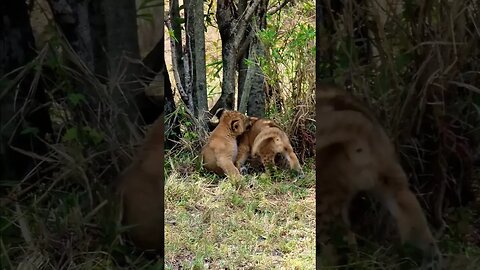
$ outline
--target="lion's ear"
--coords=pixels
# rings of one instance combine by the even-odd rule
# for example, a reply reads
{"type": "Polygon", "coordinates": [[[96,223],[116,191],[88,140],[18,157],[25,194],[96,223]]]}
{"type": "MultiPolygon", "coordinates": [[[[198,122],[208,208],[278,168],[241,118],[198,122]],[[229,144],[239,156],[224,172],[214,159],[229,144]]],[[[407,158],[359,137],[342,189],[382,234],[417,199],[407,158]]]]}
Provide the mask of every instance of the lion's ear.
{"type": "Polygon", "coordinates": [[[210,132],[214,130],[218,125],[219,124],[219,120],[215,115],[213,118],[208,121],[208,127],[210,132]]]}
{"type": "Polygon", "coordinates": [[[249,117],[250,123],[253,124],[259,119],[258,117],[250,116],[249,117]]]}
{"type": "Polygon", "coordinates": [[[246,126],[245,128],[247,131],[250,130],[250,129],[259,118],[257,117],[248,117],[246,122],[246,126]]]}
{"type": "Polygon", "coordinates": [[[225,111],[225,109],[223,108],[219,108],[208,122],[208,126],[210,131],[213,131],[218,125],[220,121],[220,117],[222,116],[225,111]]]}
{"type": "Polygon", "coordinates": [[[239,132],[240,130],[240,121],[238,120],[232,120],[231,125],[231,130],[235,132],[239,132]]]}
{"type": "Polygon", "coordinates": [[[225,111],[225,108],[220,108],[215,112],[215,115],[219,120],[221,116],[225,111]]]}

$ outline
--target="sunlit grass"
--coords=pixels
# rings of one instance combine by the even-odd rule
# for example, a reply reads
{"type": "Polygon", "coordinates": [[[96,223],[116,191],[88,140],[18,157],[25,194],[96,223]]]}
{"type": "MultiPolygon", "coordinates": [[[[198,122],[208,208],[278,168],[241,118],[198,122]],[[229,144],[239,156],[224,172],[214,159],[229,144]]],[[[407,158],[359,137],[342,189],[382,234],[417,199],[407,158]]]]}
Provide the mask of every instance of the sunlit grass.
{"type": "MultiPolygon", "coordinates": [[[[309,163],[304,178],[298,179],[291,173],[279,171],[271,175],[263,174],[248,174],[238,183],[213,175],[201,170],[188,175],[181,175],[176,167],[170,168],[166,178],[165,195],[166,269],[177,269],[180,265],[185,269],[226,269],[315,269],[315,210],[314,189],[315,175],[309,163]]],[[[188,164],[188,160],[181,163],[188,164]]],[[[182,166],[171,162],[176,166],[182,166]]]]}

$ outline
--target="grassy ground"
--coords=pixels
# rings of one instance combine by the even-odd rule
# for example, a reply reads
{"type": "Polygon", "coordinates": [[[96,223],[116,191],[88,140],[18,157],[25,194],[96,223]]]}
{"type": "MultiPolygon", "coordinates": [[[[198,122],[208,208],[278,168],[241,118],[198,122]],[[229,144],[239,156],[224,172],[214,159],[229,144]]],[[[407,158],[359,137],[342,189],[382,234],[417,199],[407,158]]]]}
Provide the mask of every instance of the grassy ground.
{"type": "MultiPolygon", "coordinates": [[[[288,171],[278,170],[270,175],[263,173],[246,174],[242,180],[234,182],[199,169],[193,156],[189,154],[181,154],[174,157],[167,152],[165,167],[167,179],[165,189],[165,257],[166,269],[315,269],[315,175],[313,159],[308,159],[304,167],[306,177],[300,178],[288,171]]],[[[475,240],[466,241],[467,238],[475,237],[473,227],[475,217],[460,213],[461,209],[457,209],[447,219],[449,225],[439,242],[448,270],[462,269],[467,270],[479,269],[480,261],[480,249],[475,240]]],[[[350,255],[351,269],[418,269],[416,263],[407,257],[402,256],[393,241],[380,243],[368,240],[370,229],[366,228],[366,235],[358,235],[361,245],[357,251],[352,251],[350,255]]]]}
{"type": "Polygon", "coordinates": [[[278,170],[270,175],[264,173],[246,174],[240,181],[234,182],[195,168],[195,162],[191,156],[172,158],[166,152],[165,221],[165,255],[166,269],[315,269],[315,176],[313,160],[308,160],[304,167],[306,177],[300,178],[287,171],[278,170]]]}

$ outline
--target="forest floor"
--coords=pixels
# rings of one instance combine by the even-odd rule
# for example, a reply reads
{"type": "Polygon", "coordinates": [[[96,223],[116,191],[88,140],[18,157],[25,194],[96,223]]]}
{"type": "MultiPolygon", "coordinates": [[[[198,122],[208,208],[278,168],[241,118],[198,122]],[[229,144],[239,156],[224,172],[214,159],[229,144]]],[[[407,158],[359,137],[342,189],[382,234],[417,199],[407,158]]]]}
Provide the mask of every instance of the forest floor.
{"type": "MultiPolygon", "coordinates": [[[[310,157],[304,165],[305,177],[301,178],[291,172],[279,169],[272,174],[260,173],[247,173],[241,180],[234,182],[210,173],[199,167],[198,163],[192,154],[187,154],[183,152],[174,156],[166,152],[165,169],[166,174],[165,195],[165,269],[315,269],[315,179],[314,160],[310,157]]],[[[475,270],[480,264],[480,247],[473,238],[478,238],[474,213],[466,207],[456,209],[449,213],[446,221],[449,225],[440,239],[439,244],[448,269],[475,270]]],[[[375,243],[359,235],[362,247],[349,255],[353,269],[417,269],[417,263],[401,254],[394,243],[375,243]]]]}
{"type": "Polygon", "coordinates": [[[171,157],[166,153],[165,169],[166,173],[165,198],[165,261],[166,269],[315,269],[315,174],[313,160],[308,160],[304,167],[305,177],[301,178],[290,172],[278,170],[270,175],[264,173],[244,174],[244,178],[236,182],[209,173],[202,169],[198,170],[192,157],[171,157]]]}

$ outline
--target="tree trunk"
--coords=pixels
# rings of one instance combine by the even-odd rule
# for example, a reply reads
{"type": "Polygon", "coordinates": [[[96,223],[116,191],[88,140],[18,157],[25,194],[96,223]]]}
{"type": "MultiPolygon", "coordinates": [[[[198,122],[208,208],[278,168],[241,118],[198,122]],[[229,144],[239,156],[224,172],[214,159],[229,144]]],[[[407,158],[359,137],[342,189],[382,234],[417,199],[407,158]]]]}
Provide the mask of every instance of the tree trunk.
{"type": "Polygon", "coordinates": [[[242,55],[239,55],[239,59],[240,59],[237,64],[238,65],[237,70],[238,68],[238,88],[237,86],[238,92],[238,97],[240,97],[241,98],[241,102],[238,103],[237,110],[241,111],[240,107],[242,102],[242,97],[244,96],[243,90],[244,90],[245,81],[247,77],[248,65],[247,67],[248,53],[250,45],[248,45],[246,49],[246,52],[243,52],[242,55]]]}
{"type": "MultiPolygon", "coordinates": [[[[265,117],[265,94],[264,87],[265,81],[263,72],[259,64],[259,59],[265,56],[265,51],[259,39],[255,37],[249,49],[251,55],[250,59],[254,64],[249,67],[248,73],[252,74],[251,82],[249,86],[250,87],[248,99],[248,106],[247,111],[248,115],[259,117],[265,117]]],[[[267,24],[266,17],[267,14],[268,0],[262,0],[256,12],[255,21],[252,23],[256,26],[251,30],[257,32],[266,28],[267,24]]]]}
{"type": "MultiPolygon", "coordinates": [[[[89,8],[86,1],[64,0],[47,0],[53,14],[54,20],[61,30],[66,40],[70,45],[73,50],[80,59],[79,59],[91,72],[95,72],[95,62],[89,15],[89,8]]],[[[93,121],[97,113],[90,113],[91,108],[99,108],[98,103],[98,93],[94,92],[91,87],[79,81],[73,81],[74,89],[73,91],[81,93],[86,97],[88,105],[84,103],[78,104],[72,111],[72,115],[75,122],[80,123],[85,120],[88,122],[93,121]]],[[[71,61],[73,58],[66,57],[67,64],[73,69],[78,69],[77,61],[71,61]]],[[[64,90],[60,92],[64,96],[68,95],[64,90]]]]}
{"type": "MultiPolygon", "coordinates": [[[[130,57],[134,60],[140,60],[138,40],[136,8],[135,0],[120,0],[120,8],[117,4],[112,6],[112,0],[106,0],[105,4],[102,9],[105,16],[105,28],[108,34],[106,40],[108,51],[108,61],[111,67],[109,76],[111,80],[115,81],[116,72],[122,71],[113,69],[119,66],[126,66],[124,82],[125,88],[124,93],[128,99],[116,97],[120,104],[125,101],[124,109],[130,117],[131,121],[138,124],[152,124],[159,116],[163,110],[163,93],[154,92],[148,94],[145,87],[149,85],[162,69],[164,58],[164,41],[163,28],[161,28],[160,39],[151,51],[146,55],[141,64],[127,61],[124,57],[130,57]],[[115,9],[122,9],[122,12],[115,16],[115,9]]],[[[160,12],[160,20],[163,21],[164,13],[160,12]]]]}
{"type": "Polygon", "coordinates": [[[316,23],[317,27],[316,40],[316,47],[320,49],[316,52],[317,58],[316,64],[318,65],[317,73],[319,72],[316,79],[318,83],[322,80],[332,81],[336,64],[334,57],[335,45],[330,37],[334,35],[336,31],[334,23],[339,17],[340,12],[343,10],[343,1],[320,0],[317,6],[316,23]]]}
{"type": "Polygon", "coordinates": [[[252,50],[254,51],[257,58],[255,64],[251,66],[253,76],[251,85],[250,94],[248,101],[248,107],[247,112],[249,116],[264,117],[265,115],[265,96],[264,85],[265,81],[263,72],[258,64],[258,57],[264,55],[264,49],[260,41],[256,41],[252,46],[252,50]]]}
{"type": "Polygon", "coordinates": [[[219,28],[220,35],[222,42],[222,57],[223,69],[222,90],[220,98],[210,111],[211,113],[215,113],[220,108],[233,109],[235,104],[235,77],[236,55],[234,43],[234,38],[232,34],[232,25],[237,16],[234,11],[233,1],[217,0],[217,9],[216,16],[219,28]]]}
{"type": "MultiPolygon", "coordinates": [[[[121,57],[125,55],[136,59],[140,59],[139,52],[138,39],[136,17],[136,7],[135,0],[105,0],[104,3],[105,18],[107,33],[107,43],[110,62],[110,67],[116,67],[119,62],[121,57]]],[[[136,69],[133,65],[129,65],[129,71],[136,69]]]]}
{"type": "Polygon", "coordinates": [[[192,105],[191,111],[194,115],[198,115],[197,104],[197,98],[195,88],[196,84],[195,61],[195,38],[196,40],[195,31],[196,26],[195,23],[195,2],[198,0],[190,0],[185,3],[185,17],[186,39],[185,43],[186,45],[184,62],[184,66],[186,74],[186,87],[185,87],[189,101],[192,105]]]}
{"type": "Polygon", "coordinates": [[[206,129],[206,113],[208,109],[207,97],[206,76],[205,42],[204,21],[204,11],[203,0],[192,0],[193,6],[192,10],[194,15],[193,21],[194,25],[193,33],[194,35],[194,47],[192,53],[193,53],[194,65],[193,72],[194,70],[194,95],[196,98],[196,106],[197,116],[200,121],[201,126],[206,129]]]}
{"type": "MultiPolygon", "coordinates": [[[[25,1],[11,0],[0,1],[0,43],[3,47],[0,51],[0,83],[2,91],[0,95],[0,163],[2,168],[0,175],[1,179],[11,179],[19,181],[36,166],[37,160],[13,149],[13,147],[42,156],[48,151],[45,142],[47,133],[52,133],[52,126],[49,113],[49,108],[46,104],[47,98],[41,80],[37,83],[37,88],[29,89],[34,79],[33,69],[27,72],[20,82],[14,80],[18,73],[5,75],[15,69],[27,64],[36,57],[35,48],[35,43],[25,1]]],[[[41,177],[42,173],[34,175],[41,177]]]]}
{"type": "Polygon", "coordinates": [[[222,57],[223,69],[222,90],[220,98],[210,111],[213,115],[219,108],[234,109],[235,105],[235,84],[236,78],[235,74],[236,70],[235,51],[231,42],[227,41],[226,38],[222,38],[222,57]]]}
{"type": "Polygon", "coordinates": [[[55,21],[59,26],[75,52],[79,55],[80,58],[90,70],[94,71],[95,69],[93,46],[91,37],[88,5],[86,1],[66,0],[48,0],[48,2],[52,11],[55,21]]]}
{"type": "MultiPolygon", "coordinates": [[[[239,71],[239,90],[240,102],[238,108],[239,112],[246,113],[251,116],[261,117],[265,117],[265,105],[264,76],[263,72],[258,64],[258,56],[264,55],[264,50],[260,41],[256,40],[251,44],[249,51],[250,53],[248,57],[252,64],[243,70],[243,72],[239,71]]],[[[246,66],[243,62],[244,67],[246,66]]]]}
{"type": "Polygon", "coordinates": [[[140,86],[135,75],[139,74],[140,66],[131,62],[129,58],[137,61],[140,57],[138,42],[136,11],[136,4],[135,0],[105,0],[102,7],[105,15],[106,37],[106,48],[108,60],[108,89],[111,93],[113,103],[127,114],[119,113],[115,125],[119,131],[124,131],[120,136],[124,138],[130,137],[132,131],[127,128],[127,123],[142,123],[139,109],[136,105],[137,100],[144,97],[144,87],[140,86]]]}
{"type": "Polygon", "coordinates": [[[108,58],[106,54],[105,50],[107,46],[106,34],[107,28],[106,30],[105,14],[102,3],[99,1],[89,1],[89,5],[88,7],[89,11],[90,31],[91,35],[92,45],[94,60],[94,71],[100,81],[104,83],[108,75],[107,69],[108,63],[108,58]]]}
{"type": "Polygon", "coordinates": [[[222,92],[220,98],[210,111],[211,114],[215,113],[218,108],[235,109],[235,94],[236,70],[239,50],[241,47],[241,43],[246,38],[245,34],[252,17],[257,9],[258,6],[262,0],[253,0],[246,5],[244,13],[237,10],[233,1],[223,0],[217,0],[217,9],[216,16],[219,28],[222,44],[223,79],[222,80],[222,92]]]}
{"type": "Polygon", "coordinates": [[[206,129],[205,113],[207,109],[206,69],[205,50],[204,19],[203,0],[193,0],[186,2],[185,12],[186,16],[186,29],[187,33],[186,40],[186,55],[188,58],[188,69],[191,81],[188,88],[188,93],[191,94],[193,104],[194,114],[199,121],[200,128],[206,129]]]}
{"type": "MultiPolygon", "coordinates": [[[[245,81],[247,77],[247,73],[248,69],[247,62],[249,55],[249,51],[251,40],[247,38],[253,35],[251,27],[248,27],[246,31],[250,34],[242,41],[243,47],[239,49],[237,57],[238,57],[237,65],[238,77],[238,84],[237,88],[238,90],[237,95],[240,99],[237,105],[237,110],[241,111],[240,106],[241,108],[244,87],[245,81]]],[[[247,1],[240,1],[238,5],[238,12],[241,13],[245,12],[247,1]]]]}

